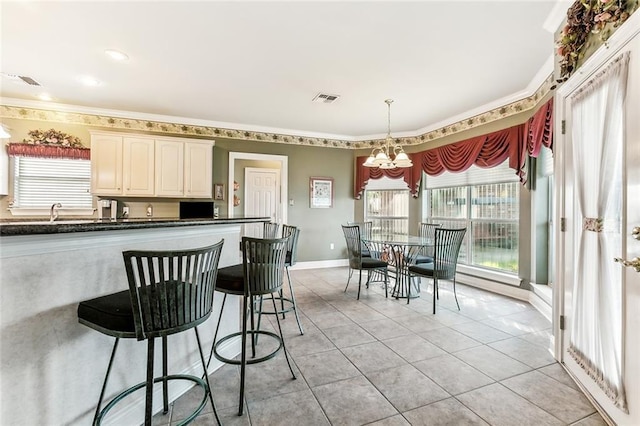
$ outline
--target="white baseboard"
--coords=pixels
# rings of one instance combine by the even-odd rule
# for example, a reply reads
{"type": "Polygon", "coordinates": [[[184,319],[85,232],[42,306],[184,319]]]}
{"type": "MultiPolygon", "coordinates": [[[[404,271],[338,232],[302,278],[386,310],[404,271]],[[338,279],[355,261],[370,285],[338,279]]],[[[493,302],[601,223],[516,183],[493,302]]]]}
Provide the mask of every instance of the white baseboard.
{"type": "Polygon", "coordinates": [[[289,269],[293,270],[318,269],[336,267],[345,267],[349,265],[348,259],[333,259],[335,260],[316,261],[298,262],[289,269]]]}
{"type": "Polygon", "coordinates": [[[529,302],[531,291],[509,285],[496,282],[473,276],[461,274],[456,274],[456,278],[457,282],[486,290],[495,293],[514,298],[520,300],[529,302]]]}
{"type": "Polygon", "coordinates": [[[544,299],[534,292],[530,290],[529,299],[529,303],[535,308],[543,315],[544,315],[547,320],[552,321],[552,306],[545,301],[544,299]]]}
{"type": "MultiPolygon", "coordinates": [[[[141,420],[140,413],[144,413],[145,393],[143,389],[140,389],[117,405],[112,409],[105,419],[104,425],[116,425],[141,424],[141,420]]],[[[173,402],[194,386],[194,382],[183,380],[172,383],[169,389],[169,403],[173,402]]],[[[240,337],[235,339],[231,339],[222,346],[219,351],[224,357],[232,358],[236,356],[240,353],[241,345],[240,337]]],[[[181,372],[177,373],[170,372],[169,374],[181,374],[202,377],[202,366],[199,360],[181,372]]],[[[154,407],[157,407],[155,414],[159,413],[162,409],[162,385],[159,383],[154,386],[154,407]]],[[[211,374],[225,364],[215,358],[212,359],[208,369],[208,374],[211,374]]],[[[205,352],[205,357],[209,355],[205,352]]]]}

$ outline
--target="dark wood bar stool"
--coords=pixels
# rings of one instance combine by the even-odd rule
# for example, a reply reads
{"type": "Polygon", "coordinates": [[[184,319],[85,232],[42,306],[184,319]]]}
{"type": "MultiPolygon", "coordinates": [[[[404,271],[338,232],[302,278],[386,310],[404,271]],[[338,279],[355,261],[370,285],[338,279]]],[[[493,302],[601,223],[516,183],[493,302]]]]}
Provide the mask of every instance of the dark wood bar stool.
{"type": "Polygon", "coordinates": [[[213,346],[211,350],[216,359],[225,363],[241,366],[239,405],[238,415],[243,415],[246,365],[263,362],[273,358],[282,349],[293,378],[296,378],[287,353],[280,323],[279,315],[275,315],[277,322],[278,334],[258,328],[254,316],[255,312],[254,308],[256,299],[267,295],[271,296],[274,311],[276,311],[276,305],[274,295],[278,296],[283,283],[284,267],[288,244],[288,238],[275,239],[264,239],[243,237],[241,243],[244,263],[220,269],[216,287],[217,291],[224,293],[220,314],[221,319],[228,294],[241,296],[243,300],[242,315],[242,330],[217,339],[219,328],[219,322],[215,333],[213,346]],[[219,353],[220,348],[225,342],[241,336],[242,347],[240,360],[227,358],[219,353]],[[265,355],[256,358],[256,344],[258,335],[268,336],[276,341],[277,347],[265,355]],[[249,335],[251,340],[251,358],[247,358],[247,339],[249,335]]]}
{"type": "Polygon", "coordinates": [[[152,425],[153,407],[153,383],[163,382],[163,411],[168,413],[168,381],[173,380],[188,380],[203,388],[204,395],[198,407],[180,425],[192,422],[210,400],[216,419],[220,423],[212,396],[197,326],[209,318],[212,310],[218,264],[224,240],[210,246],[191,250],[169,251],[125,251],[123,255],[129,286],[128,290],[81,302],[78,307],[78,319],[80,323],[107,335],[116,337],[95,414],[93,424],[98,426],[109,411],[126,396],[142,388],[146,388],[145,413],[144,425],[152,425]],[[123,391],[113,398],[105,407],[101,407],[120,338],[134,338],[147,341],[147,380],[123,391]],[[194,328],[200,358],[204,371],[204,378],[188,375],[169,375],[167,369],[167,336],[185,331],[194,328]],[[154,352],[155,338],[162,338],[162,376],[154,377],[154,352]]]}

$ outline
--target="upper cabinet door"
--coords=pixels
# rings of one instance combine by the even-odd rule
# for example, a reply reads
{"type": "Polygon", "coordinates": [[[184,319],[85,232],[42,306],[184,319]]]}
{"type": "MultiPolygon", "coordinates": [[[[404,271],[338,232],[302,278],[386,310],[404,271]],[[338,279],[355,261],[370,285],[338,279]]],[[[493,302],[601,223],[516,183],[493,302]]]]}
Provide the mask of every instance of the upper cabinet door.
{"type": "Polygon", "coordinates": [[[146,138],[125,137],[123,140],[123,182],[124,186],[123,195],[138,196],[147,195],[154,196],[154,182],[155,178],[154,169],[154,152],[155,140],[146,138]]]}
{"type": "Polygon", "coordinates": [[[209,143],[200,143],[186,142],[184,146],[185,158],[185,191],[184,196],[188,198],[212,198],[212,172],[213,150],[213,144],[209,143]]]}
{"type": "Polygon", "coordinates": [[[184,144],[176,141],[156,139],[155,144],[155,192],[156,196],[181,197],[184,195],[184,144]]]}
{"type": "Polygon", "coordinates": [[[122,137],[115,135],[107,135],[97,134],[92,136],[91,148],[92,193],[99,195],[121,195],[123,186],[122,176],[123,154],[122,137]]]}

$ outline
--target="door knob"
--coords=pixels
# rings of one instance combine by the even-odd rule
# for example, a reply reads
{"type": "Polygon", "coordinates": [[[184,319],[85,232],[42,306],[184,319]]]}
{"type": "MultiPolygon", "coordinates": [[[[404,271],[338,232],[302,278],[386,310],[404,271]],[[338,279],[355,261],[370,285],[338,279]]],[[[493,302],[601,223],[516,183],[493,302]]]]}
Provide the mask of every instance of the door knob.
{"type": "Polygon", "coordinates": [[[640,272],[640,258],[637,257],[629,261],[619,258],[614,258],[615,261],[621,263],[626,267],[632,267],[637,271],[635,272],[640,272]]]}

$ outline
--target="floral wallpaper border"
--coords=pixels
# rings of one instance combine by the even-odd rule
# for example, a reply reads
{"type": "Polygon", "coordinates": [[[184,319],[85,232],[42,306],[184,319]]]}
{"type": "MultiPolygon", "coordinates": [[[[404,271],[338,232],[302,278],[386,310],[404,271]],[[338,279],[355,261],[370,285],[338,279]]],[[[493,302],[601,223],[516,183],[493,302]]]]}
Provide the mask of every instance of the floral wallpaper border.
{"type": "MultiPolygon", "coordinates": [[[[80,113],[66,112],[0,105],[0,117],[4,118],[37,120],[42,121],[75,124],[119,130],[137,130],[183,136],[216,137],[298,145],[316,146],[347,149],[361,149],[370,148],[384,143],[384,139],[375,140],[351,141],[300,136],[192,125],[113,117],[80,113]]],[[[543,83],[533,95],[506,105],[475,116],[414,137],[398,138],[398,142],[406,146],[417,145],[446,136],[451,135],[502,119],[534,108],[552,89],[554,80],[552,73],[543,83]]]]}

